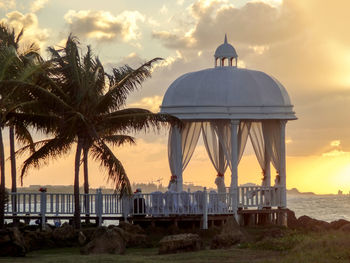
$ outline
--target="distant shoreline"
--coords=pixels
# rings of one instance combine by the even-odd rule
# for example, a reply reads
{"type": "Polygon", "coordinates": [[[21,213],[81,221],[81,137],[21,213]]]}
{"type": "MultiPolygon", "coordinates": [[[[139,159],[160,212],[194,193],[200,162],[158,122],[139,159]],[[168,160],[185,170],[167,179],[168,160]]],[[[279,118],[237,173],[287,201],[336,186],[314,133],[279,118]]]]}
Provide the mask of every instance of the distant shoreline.
{"type": "MultiPolygon", "coordinates": [[[[16,190],[19,192],[38,192],[39,188],[43,187],[47,188],[47,193],[73,193],[73,185],[32,185],[28,187],[20,187],[16,190]]],[[[156,191],[160,191],[165,192],[167,189],[167,187],[162,185],[163,184],[158,185],[150,183],[132,183],[132,189],[141,188],[143,193],[150,193],[156,191]]],[[[287,189],[287,194],[290,195],[314,196],[346,196],[349,194],[343,194],[341,195],[329,193],[327,194],[317,194],[313,192],[301,192],[296,188],[287,189]]],[[[191,184],[184,184],[183,188],[186,190],[190,189],[191,193],[193,191],[201,190],[205,187],[191,184]]],[[[102,187],[102,191],[105,193],[114,193],[114,189],[110,188],[106,188],[102,187]]],[[[91,193],[95,193],[98,188],[90,188],[89,191],[91,193]]],[[[248,183],[240,186],[256,186],[258,185],[248,183]]],[[[84,192],[83,187],[80,187],[80,192],[82,193],[84,192]]],[[[217,190],[214,188],[207,188],[208,191],[213,190],[217,190]]],[[[7,190],[10,191],[10,189],[7,190]]]]}

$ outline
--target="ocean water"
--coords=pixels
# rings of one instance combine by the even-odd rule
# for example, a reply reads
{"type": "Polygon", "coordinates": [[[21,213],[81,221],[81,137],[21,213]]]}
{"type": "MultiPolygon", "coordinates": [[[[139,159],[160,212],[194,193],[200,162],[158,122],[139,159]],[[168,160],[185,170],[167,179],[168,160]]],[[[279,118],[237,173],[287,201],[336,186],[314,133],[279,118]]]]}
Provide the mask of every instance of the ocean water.
{"type": "Polygon", "coordinates": [[[350,195],[287,195],[287,207],[295,212],[296,217],[301,217],[299,216],[305,215],[309,216],[313,218],[329,222],[340,219],[350,220],[350,195]]]}

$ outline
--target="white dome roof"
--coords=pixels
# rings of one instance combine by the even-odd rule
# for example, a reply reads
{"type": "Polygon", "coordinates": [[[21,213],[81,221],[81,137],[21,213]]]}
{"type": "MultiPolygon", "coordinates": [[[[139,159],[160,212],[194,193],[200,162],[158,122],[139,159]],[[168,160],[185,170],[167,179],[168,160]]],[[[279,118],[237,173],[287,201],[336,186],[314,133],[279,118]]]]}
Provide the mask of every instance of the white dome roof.
{"type": "Polygon", "coordinates": [[[216,49],[214,57],[217,58],[238,58],[238,57],[237,53],[235,49],[232,45],[227,42],[227,36],[225,35],[224,43],[222,44],[216,49]]]}
{"type": "Polygon", "coordinates": [[[182,119],[296,119],[288,93],[281,83],[263,72],[233,67],[215,67],[217,68],[207,69],[182,75],[171,84],[164,96],[161,108],[161,113],[168,113],[182,119]]]}

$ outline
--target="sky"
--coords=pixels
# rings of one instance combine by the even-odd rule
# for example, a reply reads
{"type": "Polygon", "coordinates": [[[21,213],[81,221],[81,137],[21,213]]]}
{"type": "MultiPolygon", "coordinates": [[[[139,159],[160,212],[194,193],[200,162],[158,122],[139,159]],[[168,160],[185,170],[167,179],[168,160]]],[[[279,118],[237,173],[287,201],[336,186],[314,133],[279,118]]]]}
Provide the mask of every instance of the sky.
{"type": "MultiPolygon", "coordinates": [[[[161,57],[165,60],[154,67],[152,78],[146,81],[141,89],[130,96],[128,104],[133,107],[143,107],[158,112],[165,91],[174,80],[185,73],[212,67],[214,63],[213,57],[216,47],[222,43],[226,32],[229,41],[235,48],[239,57],[239,67],[260,70],[278,79],[288,89],[298,120],[287,123],[287,188],[297,187],[300,191],[312,191],[318,193],[335,193],[340,189],[347,193],[350,189],[350,59],[350,35],[348,31],[350,24],[350,0],[321,1],[317,0],[166,0],[143,1],[139,0],[101,0],[97,1],[37,0],[0,0],[0,20],[18,29],[25,27],[24,42],[34,41],[38,43],[45,58],[47,46],[62,46],[69,33],[78,36],[83,46],[91,45],[95,54],[100,58],[107,70],[113,67],[128,64],[135,67],[155,57],[161,57]]],[[[157,132],[134,134],[138,138],[136,146],[128,146],[114,149],[115,154],[123,163],[131,182],[153,182],[161,177],[166,185],[170,176],[167,158],[167,130],[157,132]]],[[[65,158],[53,161],[40,170],[32,170],[24,180],[24,185],[39,184],[73,184],[73,164],[74,150],[65,158]]],[[[213,187],[216,174],[205,152],[203,143],[199,142],[193,158],[184,173],[184,182],[213,187]]],[[[260,183],[262,175],[251,146],[248,145],[239,167],[239,183],[260,183]]],[[[105,172],[90,160],[90,182],[92,187],[104,186],[111,187],[106,181],[105,172]]],[[[10,171],[7,163],[7,185],[10,185],[10,171]]],[[[229,185],[229,172],[226,172],[226,184],[229,185]]]]}

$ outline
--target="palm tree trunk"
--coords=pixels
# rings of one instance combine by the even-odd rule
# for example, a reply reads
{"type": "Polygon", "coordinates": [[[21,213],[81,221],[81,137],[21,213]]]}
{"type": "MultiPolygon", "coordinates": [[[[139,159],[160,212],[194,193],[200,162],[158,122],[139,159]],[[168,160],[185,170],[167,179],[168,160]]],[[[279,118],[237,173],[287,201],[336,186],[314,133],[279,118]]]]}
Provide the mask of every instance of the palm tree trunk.
{"type": "Polygon", "coordinates": [[[5,163],[4,148],[2,134],[2,128],[0,128],[0,229],[3,229],[4,227],[4,222],[5,204],[5,163]]]}
{"type": "Polygon", "coordinates": [[[89,151],[88,147],[84,146],[83,150],[83,154],[84,176],[84,191],[85,197],[84,202],[86,214],[86,218],[85,222],[88,224],[90,221],[90,217],[89,219],[90,213],[90,209],[89,204],[90,206],[89,198],[88,193],[89,195],[89,190],[88,171],[88,151],[89,151]]]}
{"type": "MultiPolygon", "coordinates": [[[[16,168],[15,149],[15,144],[14,127],[10,125],[9,130],[10,150],[11,170],[11,183],[12,181],[11,191],[12,193],[16,193],[17,191],[17,184],[16,186],[17,181],[16,168]]],[[[16,197],[14,194],[11,199],[13,212],[15,212],[14,215],[16,215],[17,209],[17,202],[16,197]]]]}
{"type": "Polygon", "coordinates": [[[79,189],[79,177],[80,161],[82,149],[82,144],[80,139],[78,139],[77,147],[76,151],[75,160],[75,167],[74,186],[74,224],[76,229],[80,229],[81,228],[80,211],[79,189]]]}

